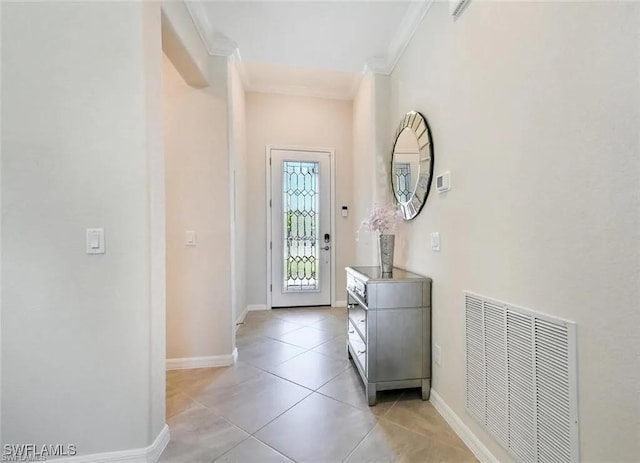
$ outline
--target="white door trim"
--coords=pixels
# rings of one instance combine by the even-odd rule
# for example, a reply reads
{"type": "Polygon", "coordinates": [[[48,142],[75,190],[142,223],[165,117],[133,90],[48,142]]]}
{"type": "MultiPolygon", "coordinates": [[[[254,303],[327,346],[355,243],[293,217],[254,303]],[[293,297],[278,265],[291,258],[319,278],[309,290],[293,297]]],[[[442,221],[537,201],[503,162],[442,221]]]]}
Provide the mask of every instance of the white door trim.
{"type": "Polygon", "coordinates": [[[271,167],[270,163],[272,150],[282,150],[312,152],[329,153],[330,157],[330,203],[329,207],[331,220],[331,235],[332,237],[330,255],[331,259],[330,271],[331,271],[330,285],[331,289],[331,305],[336,306],[336,290],[335,286],[336,274],[336,224],[335,210],[336,192],[335,157],[335,148],[313,147],[307,147],[284,145],[266,145],[265,150],[265,183],[266,187],[265,194],[266,232],[266,260],[265,264],[266,270],[266,305],[267,309],[272,309],[272,293],[270,288],[272,284],[272,273],[271,269],[272,251],[270,244],[272,240],[270,203],[271,199],[271,167]]]}

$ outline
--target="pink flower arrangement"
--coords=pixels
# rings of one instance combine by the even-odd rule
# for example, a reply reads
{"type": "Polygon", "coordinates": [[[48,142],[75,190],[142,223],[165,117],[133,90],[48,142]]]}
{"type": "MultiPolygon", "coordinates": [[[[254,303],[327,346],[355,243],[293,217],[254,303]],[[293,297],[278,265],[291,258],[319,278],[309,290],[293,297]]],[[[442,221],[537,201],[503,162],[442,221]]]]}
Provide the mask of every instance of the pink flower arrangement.
{"type": "Polygon", "coordinates": [[[402,216],[400,211],[397,207],[391,206],[383,206],[373,205],[368,218],[361,223],[361,227],[368,231],[376,231],[382,234],[395,230],[396,225],[402,221],[402,216]]]}

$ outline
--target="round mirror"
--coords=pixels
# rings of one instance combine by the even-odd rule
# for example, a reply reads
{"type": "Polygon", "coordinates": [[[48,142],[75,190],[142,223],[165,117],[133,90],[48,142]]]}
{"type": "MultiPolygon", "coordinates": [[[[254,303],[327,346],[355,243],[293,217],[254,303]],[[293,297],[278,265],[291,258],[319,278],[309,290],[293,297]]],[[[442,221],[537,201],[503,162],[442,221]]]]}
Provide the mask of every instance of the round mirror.
{"type": "Polygon", "coordinates": [[[433,149],[429,127],[424,117],[419,112],[411,111],[405,115],[396,132],[392,156],[391,177],[392,188],[397,202],[405,220],[410,220],[416,217],[423,208],[430,190],[433,171],[433,149]]]}

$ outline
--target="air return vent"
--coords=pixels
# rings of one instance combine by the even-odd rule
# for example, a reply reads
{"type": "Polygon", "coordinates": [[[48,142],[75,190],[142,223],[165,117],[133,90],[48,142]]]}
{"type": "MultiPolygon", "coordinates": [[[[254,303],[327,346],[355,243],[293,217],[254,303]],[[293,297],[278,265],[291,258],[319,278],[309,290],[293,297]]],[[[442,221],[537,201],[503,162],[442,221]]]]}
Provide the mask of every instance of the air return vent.
{"type": "Polygon", "coordinates": [[[466,341],[466,403],[469,413],[485,427],[518,461],[530,463],[579,462],[579,438],[577,397],[576,324],[466,292],[465,297],[466,341]]]}
{"type": "Polygon", "coordinates": [[[460,16],[471,0],[449,0],[450,12],[452,16],[456,19],[460,16]]]}

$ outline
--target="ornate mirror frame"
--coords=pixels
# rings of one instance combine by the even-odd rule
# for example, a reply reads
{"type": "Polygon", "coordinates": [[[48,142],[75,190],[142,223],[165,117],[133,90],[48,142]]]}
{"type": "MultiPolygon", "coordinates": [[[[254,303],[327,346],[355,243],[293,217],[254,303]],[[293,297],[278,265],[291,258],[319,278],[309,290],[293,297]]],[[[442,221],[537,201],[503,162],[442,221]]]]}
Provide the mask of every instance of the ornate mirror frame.
{"type": "Polygon", "coordinates": [[[430,129],[426,120],[422,114],[416,111],[410,111],[404,117],[399,125],[394,137],[394,145],[392,153],[391,166],[391,187],[393,191],[395,199],[405,221],[413,220],[420,212],[424,206],[428,197],[432,181],[434,164],[433,144],[430,129]],[[395,162],[396,145],[402,132],[407,128],[411,130],[416,137],[419,154],[419,168],[418,179],[414,189],[409,195],[408,199],[404,201],[399,196],[394,185],[394,176],[396,175],[395,162]]]}

